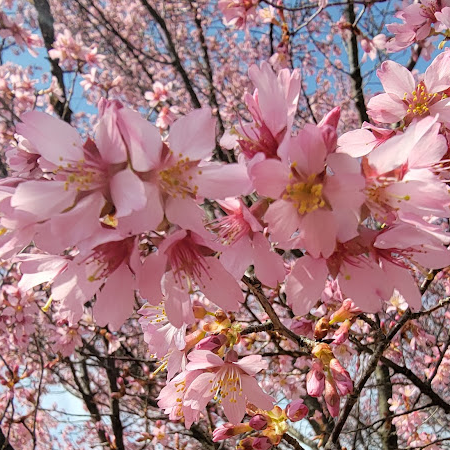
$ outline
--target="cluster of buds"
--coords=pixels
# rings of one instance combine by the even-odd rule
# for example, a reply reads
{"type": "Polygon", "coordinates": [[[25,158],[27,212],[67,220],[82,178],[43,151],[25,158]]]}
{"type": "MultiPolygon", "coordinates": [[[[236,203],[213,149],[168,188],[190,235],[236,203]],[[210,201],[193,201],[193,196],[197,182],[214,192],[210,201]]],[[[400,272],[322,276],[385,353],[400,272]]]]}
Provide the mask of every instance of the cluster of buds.
{"type": "Polygon", "coordinates": [[[340,397],[347,395],[353,391],[353,383],[349,374],[335,357],[330,347],[327,344],[321,343],[314,347],[311,354],[316,358],[310,371],[307,376],[307,393],[313,397],[320,397],[323,393],[328,410],[332,417],[336,417],[339,415],[340,397]]]}
{"type": "MultiPolygon", "coordinates": [[[[198,350],[208,350],[222,357],[223,357],[227,348],[231,348],[240,341],[240,333],[239,335],[240,328],[235,326],[232,321],[225,312],[219,309],[213,315],[215,319],[214,321],[206,323],[203,327],[203,332],[211,334],[199,341],[195,347],[198,350]]],[[[194,314],[199,314],[202,312],[194,310],[194,314]]],[[[212,313],[204,313],[208,315],[212,313]]]]}
{"type": "Polygon", "coordinates": [[[248,422],[235,425],[228,423],[223,424],[214,430],[213,435],[213,441],[215,442],[245,433],[252,433],[240,441],[237,448],[243,450],[267,450],[279,444],[284,434],[288,428],[288,420],[295,422],[299,421],[306,417],[309,411],[302,399],[297,399],[288,404],[284,410],[276,406],[270,411],[263,411],[249,405],[246,412],[252,417],[248,422]]]}
{"type": "Polygon", "coordinates": [[[356,307],[354,303],[351,299],[347,298],[342,303],[339,309],[332,314],[330,318],[323,317],[317,321],[314,330],[314,339],[319,340],[325,338],[330,330],[331,326],[337,323],[341,323],[340,327],[335,331],[332,337],[333,341],[333,344],[339,345],[344,343],[348,338],[349,331],[356,318],[362,311],[360,308],[356,307]]]}

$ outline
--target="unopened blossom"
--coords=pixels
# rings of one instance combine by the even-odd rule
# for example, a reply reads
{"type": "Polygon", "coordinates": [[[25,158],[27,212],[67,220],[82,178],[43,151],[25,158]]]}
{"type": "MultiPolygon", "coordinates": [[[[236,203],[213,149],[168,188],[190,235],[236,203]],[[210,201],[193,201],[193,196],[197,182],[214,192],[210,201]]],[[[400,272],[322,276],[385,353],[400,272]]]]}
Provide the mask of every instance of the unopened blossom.
{"type": "Polygon", "coordinates": [[[307,375],[307,391],[310,396],[314,397],[318,397],[322,394],[325,387],[325,376],[323,368],[323,364],[319,361],[315,361],[307,375]]]}
{"type": "Polygon", "coordinates": [[[308,415],[309,409],[304,403],[302,399],[296,399],[287,405],[285,409],[286,414],[289,419],[290,420],[294,422],[299,421],[306,417],[308,415]]]}
{"type": "Polygon", "coordinates": [[[261,414],[257,414],[251,418],[249,422],[249,424],[252,429],[260,431],[265,429],[268,426],[268,422],[267,417],[261,414]]]}
{"type": "Polygon", "coordinates": [[[246,432],[252,431],[252,427],[247,423],[243,423],[235,425],[231,423],[226,423],[217,427],[213,432],[213,442],[217,442],[246,432]]]}
{"type": "Polygon", "coordinates": [[[429,115],[434,116],[439,115],[439,122],[450,125],[450,102],[445,92],[450,86],[450,52],[443,52],[436,57],[426,71],[422,80],[417,83],[409,70],[401,65],[393,61],[385,61],[377,71],[378,76],[386,93],[374,96],[368,103],[368,115],[377,122],[386,123],[395,123],[403,120],[408,126],[414,118],[420,119],[429,115]]]}
{"type": "Polygon", "coordinates": [[[260,409],[267,410],[272,409],[274,399],[263,391],[254,377],[256,373],[266,368],[267,365],[260,355],[251,355],[238,360],[237,355],[234,351],[230,351],[223,360],[212,352],[199,350],[195,350],[188,355],[190,361],[186,367],[187,370],[203,370],[204,372],[190,385],[185,394],[184,403],[194,409],[202,411],[213,397],[219,401],[229,421],[235,424],[241,421],[245,413],[246,401],[250,402],[260,409]]]}

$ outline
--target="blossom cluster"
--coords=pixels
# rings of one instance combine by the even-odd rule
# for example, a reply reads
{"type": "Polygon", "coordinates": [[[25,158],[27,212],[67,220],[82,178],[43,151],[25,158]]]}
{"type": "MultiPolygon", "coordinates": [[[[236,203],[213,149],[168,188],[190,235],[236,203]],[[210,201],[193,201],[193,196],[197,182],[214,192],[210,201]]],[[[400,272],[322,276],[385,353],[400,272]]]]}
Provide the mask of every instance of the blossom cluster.
{"type": "MultiPolygon", "coordinates": [[[[264,287],[275,292],[285,291],[287,302],[298,317],[307,314],[317,304],[330,282],[336,283],[346,303],[329,322],[344,322],[335,335],[336,343],[345,341],[352,319],[359,311],[376,312],[396,294],[402,296],[412,308],[421,308],[421,296],[410,269],[437,269],[450,265],[449,236],[439,221],[450,216],[446,169],[448,104],[445,92],[450,86],[449,51],[437,56],[421,82],[415,83],[410,72],[386,62],[378,72],[387,93],[373,98],[369,106],[372,117],[379,122],[403,121],[403,129],[395,131],[373,126],[338,136],[339,108],[332,109],[318,125],[308,124],[298,131],[293,124],[301,89],[299,72],[282,69],[276,75],[268,63],[250,67],[249,76],[256,89],[243,98],[253,121],[238,124],[221,138],[221,146],[237,153],[237,162],[227,164],[216,161],[216,122],[208,108],[200,108],[171,123],[169,133],[142,118],[140,114],[113,100],[100,100],[98,121],[93,135],[84,141],[75,128],[45,113],[34,111],[23,114],[17,128],[17,142],[6,154],[13,176],[0,181],[1,256],[19,264],[22,276],[18,286],[23,295],[42,283],[51,283],[51,298],[71,330],[84,313],[85,304],[95,298],[93,310],[97,323],[116,331],[133,312],[136,302],[143,304],[141,323],[152,353],[163,360],[169,371],[169,384],[160,393],[159,404],[173,418],[182,418],[189,427],[212,398],[220,402],[230,423],[241,422],[248,407],[271,412],[275,398],[263,392],[254,375],[268,367],[259,354],[240,357],[234,347],[241,339],[225,312],[236,312],[244,299],[240,283],[243,274],[254,274],[264,287]],[[196,329],[207,314],[204,306],[213,304],[221,309],[213,325],[196,329]]],[[[351,377],[328,348],[320,344],[313,351],[315,360],[307,380],[308,394],[324,397],[331,416],[339,414],[339,399],[352,391],[351,377]]],[[[160,85],[146,97],[155,104],[164,99],[169,88],[160,85]]],[[[323,321],[315,333],[320,340],[330,329],[323,321]]],[[[279,434],[264,436],[276,446],[279,434]]]]}

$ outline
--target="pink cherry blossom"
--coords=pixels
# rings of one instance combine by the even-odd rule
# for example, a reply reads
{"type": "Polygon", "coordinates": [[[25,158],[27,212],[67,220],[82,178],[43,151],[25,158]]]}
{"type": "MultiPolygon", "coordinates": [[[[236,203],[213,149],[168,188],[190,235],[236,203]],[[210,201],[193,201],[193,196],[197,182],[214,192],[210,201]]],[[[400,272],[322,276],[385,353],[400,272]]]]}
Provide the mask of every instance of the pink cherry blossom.
{"type": "Polygon", "coordinates": [[[290,139],[286,159],[282,161],[270,159],[255,164],[250,171],[253,183],[259,194],[275,199],[264,216],[272,241],[285,248],[304,248],[314,257],[321,255],[328,257],[333,253],[337,240],[344,242],[356,236],[360,213],[360,208],[364,200],[362,190],[364,181],[360,173],[359,165],[347,155],[332,153],[328,154],[328,150],[324,142],[320,128],[312,125],[308,125],[294,138],[290,139]]]}
{"type": "Polygon", "coordinates": [[[368,113],[374,121],[385,123],[394,123],[403,120],[407,126],[415,118],[421,118],[429,115],[434,116],[439,115],[439,121],[445,124],[450,124],[450,101],[444,92],[450,87],[450,52],[443,52],[435,58],[424,74],[423,80],[418,83],[414,80],[413,75],[404,67],[393,61],[385,61],[378,70],[377,74],[384,88],[386,93],[372,97],[368,104],[368,113]]]}
{"type": "Polygon", "coordinates": [[[262,391],[254,377],[256,373],[266,368],[267,364],[263,361],[260,355],[248,356],[238,360],[237,355],[233,350],[226,355],[225,361],[210,351],[195,350],[188,355],[190,361],[186,367],[187,370],[203,370],[204,372],[190,385],[185,394],[184,401],[187,405],[197,410],[203,410],[211,399],[220,393],[222,406],[229,421],[235,424],[241,421],[245,413],[246,400],[264,410],[272,409],[274,399],[262,391]]]}

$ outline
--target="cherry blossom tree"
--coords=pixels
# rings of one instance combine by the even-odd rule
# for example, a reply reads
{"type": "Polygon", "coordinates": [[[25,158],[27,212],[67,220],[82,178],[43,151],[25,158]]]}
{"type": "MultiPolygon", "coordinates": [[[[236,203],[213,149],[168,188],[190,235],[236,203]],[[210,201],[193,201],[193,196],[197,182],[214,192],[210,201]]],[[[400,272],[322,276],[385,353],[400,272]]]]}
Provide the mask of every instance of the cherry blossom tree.
{"type": "Polygon", "coordinates": [[[399,3],[382,0],[273,0],[113,0],[0,0],[0,137],[1,143],[0,220],[1,296],[0,309],[0,450],[98,449],[123,450],[165,449],[434,450],[449,448],[450,332],[450,197],[448,192],[450,135],[450,1],[432,0],[399,3]]]}

